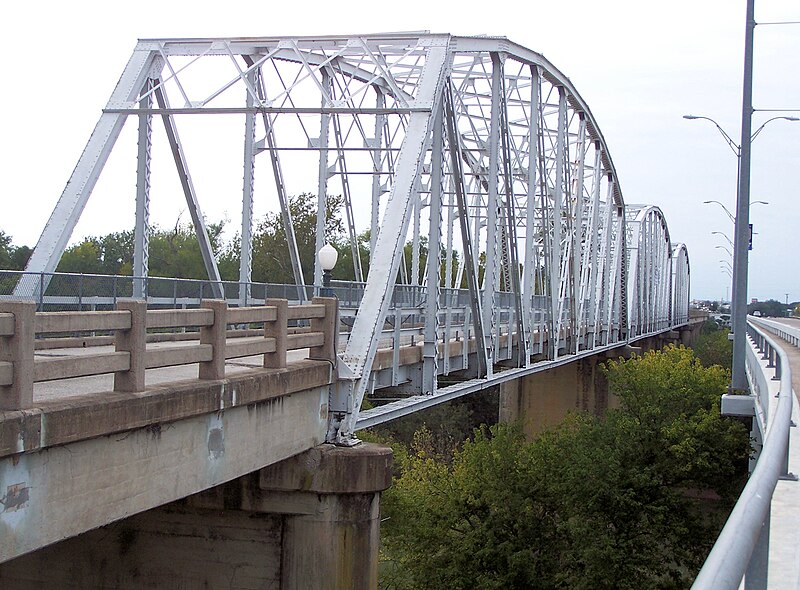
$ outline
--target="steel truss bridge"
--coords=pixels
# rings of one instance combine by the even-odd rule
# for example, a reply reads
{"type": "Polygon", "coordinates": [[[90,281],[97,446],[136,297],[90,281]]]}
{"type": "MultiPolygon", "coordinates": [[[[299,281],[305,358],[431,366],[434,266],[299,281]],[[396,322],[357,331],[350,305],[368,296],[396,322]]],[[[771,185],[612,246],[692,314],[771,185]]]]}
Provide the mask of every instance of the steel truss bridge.
{"type": "MultiPolygon", "coordinates": [[[[688,322],[689,264],[685,245],[672,242],[664,215],[657,206],[625,204],[609,149],[590,110],[570,81],[541,55],[504,38],[405,33],[346,37],[170,39],[141,40],[136,46],[32,254],[25,277],[17,282],[13,296],[42,299],[53,273],[127,119],[139,124],[136,175],[135,251],[131,296],[147,297],[150,171],[159,146],[152,129],[160,118],[199,242],[210,281],[210,296],[249,306],[255,301],[251,279],[254,199],[257,171],[265,173],[267,190],[279,202],[288,248],[300,302],[322,286],[322,269],[316,260],[313,278],[303,276],[288,195],[309,192],[317,195],[317,211],[326,211],[328,195],[342,193],[357,295],[346,342],[338,361],[339,384],[331,394],[329,440],[347,444],[357,427],[362,399],[379,381],[372,368],[385,329],[413,328],[422,351],[421,369],[409,378],[418,403],[466,393],[476,388],[673,329],[688,322]],[[202,213],[203,187],[194,185],[189,156],[200,151],[213,155],[216,145],[206,137],[198,147],[181,141],[178,125],[189,127],[205,116],[223,121],[242,137],[243,169],[240,277],[233,294],[221,280],[202,213]],[[438,348],[460,338],[474,342],[474,351],[457,364],[439,358],[438,348]],[[439,389],[436,376],[465,370],[476,379],[439,389]],[[361,259],[356,237],[369,228],[369,260],[361,259]]],[[[324,216],[318,216],[316,252],[326,243],[324,216]]]]}

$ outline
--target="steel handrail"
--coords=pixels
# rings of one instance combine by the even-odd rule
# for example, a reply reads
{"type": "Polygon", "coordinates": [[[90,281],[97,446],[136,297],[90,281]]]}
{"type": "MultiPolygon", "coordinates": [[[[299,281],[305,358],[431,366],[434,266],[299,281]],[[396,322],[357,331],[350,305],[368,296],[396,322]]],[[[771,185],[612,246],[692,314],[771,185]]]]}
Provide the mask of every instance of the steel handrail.
{"type": "Polygon", "coordinates": [[[791,372],[788,357],[772,338],[750,322],[750,328],[758,333],[766,344],[776,352],[780,368],[780,388],[776,410],[770,420],[763,447],[755,467],[715,544],[691,588],[696,589],[734,590],[739,587],[752,559],[760,558],[753,554],[763,530],[769,531],[769,519],[772,496],[780,476],[785,473],[792,408],[792,389],[791,372]]]}

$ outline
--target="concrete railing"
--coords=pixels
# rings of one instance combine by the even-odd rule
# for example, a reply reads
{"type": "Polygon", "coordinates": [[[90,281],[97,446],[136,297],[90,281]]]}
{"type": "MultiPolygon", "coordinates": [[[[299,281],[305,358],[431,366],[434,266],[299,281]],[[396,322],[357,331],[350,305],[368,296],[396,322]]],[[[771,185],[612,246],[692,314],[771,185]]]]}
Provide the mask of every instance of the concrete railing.
{"type": "MultiPolygon", "coordinates": [[[[742,579],[746,577],[746,589],[767,589],[768,561],[771,501],[778,479],[788,474],[788,448],[793,398],[790,366],[788,357],[773,339],[753,323],[750,317],[748,325],[748,334],[751,339],[751,346],[756,346],[767,366],[751,359],[757,359],[756,355],[748,356],[748,369],[752,378],[767,371],[780,380],[776,406],[768,418],[766,434],[763,438],[763,445],[752,473],[715,544],[694,583],[693,589],[714,590],[739,589],[742,579]]],[[[763,388],[769,378],[759,378],[760,384],[754,389],[763,388]]]]}
{"type": "Polygon", "coordinates": [[[27,301],[0,302],[0,410],[17,410],[33,407],[33,384],[37,382],[109,374],[114,374],[114,391],[132,392],[145,390],[145,370],[198,363],[198,379],[224,379],[226,359],[263,355],[264,368],[284,368],[287,364],[287,350],[309,349],[309,357],[336,363],[337,301],[331,298],[315,298],[312,304],[292,306],[284,299],[269,299],[264,306],[229,308],[225,301],[204,299],[200,309],[180,310],[148,310],[143,300],[119,300],[115,311],[95,312],[36,312],[36,303],[27,301]],[[115,351],[45,358],[35,358],[36,341],[58,333],[113,332],[115,351]],[[148,332],[175,329],[198,329],[197,341],[169,347],[147,347],[148,332]],[[230,324],[241,325],[263,324],[263,337],[227,339],[228,328],[230,324]],[[310,328],[290,334],[289,321],[306,320],[310,328]]]}

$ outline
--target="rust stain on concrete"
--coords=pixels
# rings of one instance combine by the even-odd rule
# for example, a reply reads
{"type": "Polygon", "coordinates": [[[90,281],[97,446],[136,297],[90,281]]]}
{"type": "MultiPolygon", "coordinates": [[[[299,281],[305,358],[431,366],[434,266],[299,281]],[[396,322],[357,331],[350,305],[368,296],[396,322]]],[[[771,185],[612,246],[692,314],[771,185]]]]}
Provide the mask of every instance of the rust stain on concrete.
{"type": "Polygon", "coordinates": [[[27,506],[29,499],[29,492],[30,488],[24,482],[8,486],[5,497],[0,500],[4,506],[4,512],[12,512],[23,509],[27,506]]]}
{"type": "Polygon", "coordinates": [[[208,442],[208,447],[210,458],[217,459],[224,455],[225,448],[224,443],[224,437],[222,428],[213,428],[209,431],[208,442]]]}

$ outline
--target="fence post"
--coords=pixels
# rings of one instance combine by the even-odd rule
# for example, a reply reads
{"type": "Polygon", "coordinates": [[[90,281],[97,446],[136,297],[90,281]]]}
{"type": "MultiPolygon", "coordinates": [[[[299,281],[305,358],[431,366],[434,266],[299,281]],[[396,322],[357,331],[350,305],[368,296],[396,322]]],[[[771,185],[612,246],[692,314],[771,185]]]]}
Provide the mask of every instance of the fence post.
{"type": "Polygon", "coordinates": [[[39,276],[39,292],[38,311],[44,311],[43,304],[44,306],[44,273],[42,272],[39,276]]]}
{"type": "Polygon", "coordinates": [[[274,306],[276,309],[276,319],[272,322],[265,322],[264,329],[264,334],[265,338],[275,338],[275,351],[272,353],[265,353],[263,364],[264,368],[285,368],[287,364],[287,346],[288,324],[288,301],[285,299],[270,298],[265,300],[265,306],[274,306]]]}
{"type": "Polygon", "coordinates": [[[225,378],[225,356],[227,321],[227,300],[206,299],[201,301],[200,308],[211,309],[214,314],[214,323],[210,326],[202,326],[200,333],[200,343],[212,345],[212,360],[199,363],[199,378],[211,380],[221,379],[225,378]]]}
{"type": "Polygon", "coordinates": [[[33,407],[34,360],[35,320],[36,303],[29,301],[12,301],[0,304],[0,312],[13,313],[13,333],[6,336],[0,336],[0,361],[12,363],[12,382],[8,385],[0,385],[0,410],[17,410],[33,407]]]}
{"type": "Polygon", "coordinates": [[[147,305],[144,300],[124,299],[119,299],[116,304],[116,309],[130,312],[131,319],[130,328],[126,330],[119,330],[115,332],[115,351],[120,352],[128,352],[130,356],[130,367],[128,371],[115,372],[114,377],[114,391],[129,392],[143,391],[145,387],[146,349],[146,327],[147,305]]]}
{"type": "Polygon", "coordinates": [[[311,332],[323,332],[324,336],[324,342],[322,346],[309,348],[309,358],[329,360],[336,367],[336,361],[338,330],[338,299],[325,297],[314,297],[312,301],[313,304],[325,306],[325,316],[322,318],[312,318],[310,321],[311,332]]]}

